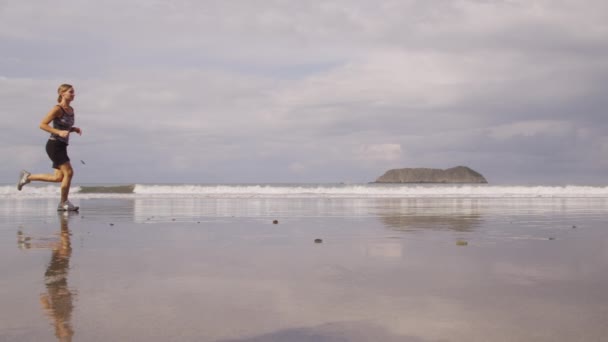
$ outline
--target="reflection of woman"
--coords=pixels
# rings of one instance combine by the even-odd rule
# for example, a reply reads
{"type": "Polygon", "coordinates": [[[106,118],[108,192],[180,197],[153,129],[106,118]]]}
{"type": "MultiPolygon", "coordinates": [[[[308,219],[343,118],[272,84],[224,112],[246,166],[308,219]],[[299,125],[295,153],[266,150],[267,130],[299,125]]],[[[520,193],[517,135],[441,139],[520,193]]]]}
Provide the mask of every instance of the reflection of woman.
{"type": "Polygon", "coordinates": [[[74,126],[75,119],[74,110],[70,105],[75,97],[75,92],[73,87],[68,84],[61,84],[58,89],[58,104],[51,109],[41,122],[39,127],[43,130],[51,134],[47,142],[46,149],[47,153],[53,164],[52,166],[55,170],[54,174],[31,174],[25,170],[21,172],[17,187],[21,191],[22,187],[32,181],[57,182],[61,182],[61,198],[58,207],[58,211],[75,211],[79,209],[68,200],[68,198],[71,182],[73,174],[73,170],[67,153],[67,149],[70,133],[74,132],[78,134],[82,134],[81,129],[74,126]],[[53,127],[49,126],[52,121],[53,127]]]}
{"type": "Polygon", "coordinates": [[[68,287],[67,280],[70,259],[72,251],[70,239],[71,234],[68,227],[68,219],[67,213],[60,215],[61,224],[60,241],[53,247],[51,259],[45,273],[45,281],[47,293],[41,295],[40,300],[43,308],[52,320],[55,328],[55,334],[59,341],[71,341],[74,333],[70,321],[73,308],[73,295],[68,287]]]}

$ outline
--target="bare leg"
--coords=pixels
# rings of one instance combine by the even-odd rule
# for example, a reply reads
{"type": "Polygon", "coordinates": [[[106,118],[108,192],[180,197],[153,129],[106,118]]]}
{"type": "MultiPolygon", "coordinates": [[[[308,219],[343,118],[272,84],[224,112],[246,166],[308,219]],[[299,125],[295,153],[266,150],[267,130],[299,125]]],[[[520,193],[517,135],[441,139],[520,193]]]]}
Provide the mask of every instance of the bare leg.
{"type": "Polygon", "coordinates": [[[55,170],[54,174],[31,174],[28,178],[29,181],[35,181],[54,182],[62,182],[63,178],[63,172],[59,169],[55,169],[55,170]]]}
{"type": "Polygon", "coordinates": [[[30,181],[59,182],[61,182],[61,203],[67,201],[71,184],[73,173],[73,169],[70,162],[67,162],[59,166],[59,169],[55,169],[55,174],[33,174],[28,177],[29,182],[30,181]]]}
{"type": "Polygon", "coordinates": [[[63,178],[61,184],[61,203],[65,203],[68,199],[69,192],[73,175],[73,170],[70,162],[67,162],[59,166],[60,170],[63,174],[63,178]]]}

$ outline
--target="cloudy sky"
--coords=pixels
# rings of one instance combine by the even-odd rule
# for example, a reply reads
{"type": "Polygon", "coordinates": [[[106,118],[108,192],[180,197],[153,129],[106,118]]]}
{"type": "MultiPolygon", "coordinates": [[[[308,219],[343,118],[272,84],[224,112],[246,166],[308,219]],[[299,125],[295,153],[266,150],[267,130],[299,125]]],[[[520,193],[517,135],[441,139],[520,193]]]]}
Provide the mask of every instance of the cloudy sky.
{"type": "Polygon", "coordinates": [[[608,159],[608,3],[604,0],[329,0],[321,1],[269,0],[0,0],[0,113],[2,120],[0,182],[14,183],[21,168],[37,172],[51,172],[44,146],[48,136],[37,125],[56,102],[56,89],[61,82],[75,85],[77,124],[85,134],[72,136],[69,153],[76,171],[75,183],[185,182],[210,183],[293,182],[369,182],[390,168],[470,166],[495,184],[606,184],[608,159]]]}

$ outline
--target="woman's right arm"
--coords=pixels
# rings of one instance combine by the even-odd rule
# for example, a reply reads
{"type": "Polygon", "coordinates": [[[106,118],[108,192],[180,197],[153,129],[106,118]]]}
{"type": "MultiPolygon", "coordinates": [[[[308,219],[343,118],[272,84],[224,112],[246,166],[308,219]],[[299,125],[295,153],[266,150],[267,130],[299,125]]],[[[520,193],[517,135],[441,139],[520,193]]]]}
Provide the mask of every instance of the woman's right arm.
{"type": "Polygon", "coordinates": [[[54,106],[47,114],[42,120],[39,126],[41,129],[52,134],[58,135],[64,138],[69,135],[69,131],[65,130],[59,130],[54,128],[49,125],[56,118],[61,116],[61,112],[58,106],[54,106]]]}

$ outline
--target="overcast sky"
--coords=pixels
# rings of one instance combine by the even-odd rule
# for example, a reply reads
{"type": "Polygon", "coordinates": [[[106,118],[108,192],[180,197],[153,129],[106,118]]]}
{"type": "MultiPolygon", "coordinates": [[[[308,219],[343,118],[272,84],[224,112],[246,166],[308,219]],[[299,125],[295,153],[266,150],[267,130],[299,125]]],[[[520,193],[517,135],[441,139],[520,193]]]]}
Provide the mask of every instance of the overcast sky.
{"type": "Polygon", "coordinates": [[[608,161],[608,0],[398,0],[326,0],[322,1],[268,0],[61,0],[0,0],[0,113],[2,120],[0,180],[14,184],[22,167],[33,172],[53,172],[43,147],[49,135],[38,128],[39,122],[55,103],[58,84],[73,83],[77,94],[73,104],[83,136],[72,135],[69,153],[76,172],[75,182],[141,183],[361,182],[373,181],[390,168],[413,167],[447,168],[463,164],[480,172],[493,184],[607,184],[608,161]]]}

